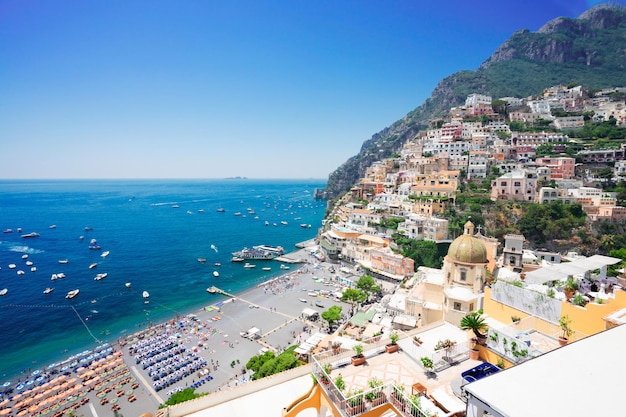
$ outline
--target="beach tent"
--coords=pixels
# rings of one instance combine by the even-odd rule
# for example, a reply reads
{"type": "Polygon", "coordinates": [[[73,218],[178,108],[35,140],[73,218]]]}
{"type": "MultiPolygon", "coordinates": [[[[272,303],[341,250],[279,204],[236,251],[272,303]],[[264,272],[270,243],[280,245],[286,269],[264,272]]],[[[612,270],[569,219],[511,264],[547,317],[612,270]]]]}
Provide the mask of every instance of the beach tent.
{"type": "Polygon", "coordinates": [[[255,327],[251,327],[247,332],[247,334],[251,337],[255,337],[253,336],[257,335],[260,331],[261,330],[255,327]]]}
{"type": "Polygon", "coordinates": [[[302,311],[302,316],[305,318],[311,317],[317,314],[319,314],[318,311],[315,310],[311,308],[304,308],[302,311]]]}

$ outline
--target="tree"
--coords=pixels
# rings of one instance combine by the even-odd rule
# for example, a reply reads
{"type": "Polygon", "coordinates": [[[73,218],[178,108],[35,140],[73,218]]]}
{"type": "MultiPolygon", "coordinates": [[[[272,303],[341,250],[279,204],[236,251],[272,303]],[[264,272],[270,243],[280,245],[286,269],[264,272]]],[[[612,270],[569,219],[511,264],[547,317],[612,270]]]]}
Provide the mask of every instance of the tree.
{"type": "Polygon", "coordinates": [[[366,293],[358,289],[348,288],[342,294],[341,300],[345,302],[349,302],[352,306],[351,311],[351,315],[353,315],[355,306],[364,302],[367,297],[366,293]]]}
{"type": "Polygon", "coordinates": [[[333,324],[341,319],[341,315],[342,307],[340,306],[332,306],[328,310],[321,312],[321,316],[324,320],[328,322],[330,328],[333,324]]]}
{"type": "Polygon", "coordinates": [[[488,326],[482,314],[482,309],[477,311],[471,312],[462,318],[460,324],[460,328],[463,330],[472,330],[476,337],[484,339],[486,335],[482,333],[488,326]]]}
{"type": "Polygon", "coordinates": [[[364,275],[358,280],[356,284],[356,288],[362,290],[370,295],[374,293],[380,293],[381,289],[380,286],[376,285],[375,279],[369,275],[364,275]]]}

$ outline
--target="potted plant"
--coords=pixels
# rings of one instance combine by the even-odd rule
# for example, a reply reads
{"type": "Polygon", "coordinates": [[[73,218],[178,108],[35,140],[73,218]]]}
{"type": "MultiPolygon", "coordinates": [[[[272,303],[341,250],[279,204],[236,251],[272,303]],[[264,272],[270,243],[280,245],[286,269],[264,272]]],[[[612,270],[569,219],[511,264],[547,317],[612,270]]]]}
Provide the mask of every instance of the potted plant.
{"type": "Polygon", "coordinates": [[[383,381],[375,377],[372,377],[368,382],[369,386],[371,389],[365,396],[366,400],[368,400],[371,404],[373,408],[385,402],[386,398],[385,393],[382,391],[383,381]]]}
{"type": "Polygon", "coordinates": [[[421,357],[420,360],[421,361],[424,368],[428,371],[432,371],[434,364],[431,358],[424,356],[425,357],[421,357]]]}
{"type": "Polygon", "coordinates": [[[510,317],[512,318],[511,319],[514,324],[518,324],[520,322],[521,318],[519,316],[514,315],[510,317]]]}
{"type": "Polygon", "coordinates": [[[399,337],[397,333],[394,332],[390,334],[390,338],[391,342],[385,346],[385,349],[387,353],[392,353],[397,351],[399,347],[397,343],[399,337]]]}
{"type": "Polygon", "coordinates": [[[472,360],[478,360],[479,358],[480,352],[478,348],[476,346],[479,340],[475,337],[471,339],[470,344],[469,358],[472,360]]]}
{"type": "Polygon", "coordinates": [[[434,349],[436,351],[440,350],[444,350],[445,353],[444,360],[448,359],[450,351],[456,344],[456,341],[454,341],[449,339],[445,339],[443,340],[439,340],[435,346],[434,349]]]}
{"type": "Polygon", "coordinates": [[[346,411],[349,415],[354,415],[363,412],[365,409],[365,405],[363,393],[363,390],[360,389],[355,391],[351,391],[347,394],[346,411]]]}
{"type": "Polygon", "coordinates": [[[578,282],[574,281],[573,277],[568,277],[565,283],[563,290],[566,297],[567,301],[570,301],[578,289],[578,282]]]}
{"type": "Polygon", "coordinates": [[[391,395],[391,401],[394,406],[399,410],[404,410],[405,401],[404,390],[404,386],[399,386],[393,385],[393,387],[391,395]]]}
{"type": "Polygon", "coordinates": [[[345,388],[346,387],[345,382],[341,374],[339,374],[335,379],[335,386],[336,386],[338,390],[343,391],[345,388]]]}
{"type": "Polygon", "coordinates": [[[483,332],[488,328],[488,326],[483,316],[482,317],[483,311],[479,310],[477,311],[471,312],[462,318],[460,322],[460,328],[463,330],[472,330],[475,335],[477,339],[479,344],[484,345],[486,344],[487,335],[483,332]]]}
{"type": "Polygon", "coordinates": [[[423,342],[420,337],[417,336],[413,336],[413,343],[417,346],[421,346],[423,342]]]}
{"type": "Polygon", "coordinates": [[[330,346],[333,353],[336,354],[338,353],[342,343],[337,341],[333,342],[332,342],[330,346]]]}
{"type": "Polygon", "coordinates": [[[322,371],[320,374],[320,379],[322,383],[328,385],[330,382],[330,374],[332,371],[332,367],[331,363],[325,363],[322,367],[322,371]]]}
{"type": "Polygon", "coordinates": [[[562,332],[561,336],[559,336],[559,344],[562,346],[568,343],[568,339],[573,335],[573,331],[570,325],[572,321],[567,314],[560,317],[559,322],[562,332]]]}
{"type": "Polygon", "coordinates": [[[351,357],[351,361],[352,365],[357,366],[362,364],[365,363],[366,359],[364,355],[363,354],[363,346],[360,344],[356,344],[353,348],[355,355],[351,357]]]}

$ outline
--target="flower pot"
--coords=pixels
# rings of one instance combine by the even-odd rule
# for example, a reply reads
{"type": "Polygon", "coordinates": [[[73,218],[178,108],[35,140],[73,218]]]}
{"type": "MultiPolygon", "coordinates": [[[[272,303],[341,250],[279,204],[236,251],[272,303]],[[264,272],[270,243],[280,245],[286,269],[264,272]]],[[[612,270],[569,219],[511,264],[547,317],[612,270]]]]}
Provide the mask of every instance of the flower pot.
{"type": "Polygon", "coordinates": [[[363,355],[359,356],[352,356],[351,359],[351,363],[353,366],[357,366],[362,364],[366,362],[366,357],[363,355]]]}
{"type": "Polygon", "coordinates": [[[561,336],[558,339],[560,347],[561,346],[563,346],[567,344],[568,343],[568,339],[561,336]]]}
{"type": "Polygon", "coordinates": [[[470,349],[469,354],[469,358],[472,360],[479,360],[480,351],[477,349],[470,349]]]}
{"type": "Polygon", "coordinates": [[[348,415],[355,415],[364,411],[365,409],[365,404],[366,403],[362,402],[359,404],[352,405],[349,403],[346,404],[346,411],[348,415]]]}
{"type": "Polygon", "coordinates": [[[389,353],[397,352],[399,348],[399,345],[397,344],[389,344],[385,346],[385,349],[388,354],[389,353]]]}
{"type": "Polygon", "coordinates": [[[386,402],[386,397],[385,393],[381,392],[378,395],[378,397],[371,399],[370,402],[372,407],[376,407],[386,402]]]}

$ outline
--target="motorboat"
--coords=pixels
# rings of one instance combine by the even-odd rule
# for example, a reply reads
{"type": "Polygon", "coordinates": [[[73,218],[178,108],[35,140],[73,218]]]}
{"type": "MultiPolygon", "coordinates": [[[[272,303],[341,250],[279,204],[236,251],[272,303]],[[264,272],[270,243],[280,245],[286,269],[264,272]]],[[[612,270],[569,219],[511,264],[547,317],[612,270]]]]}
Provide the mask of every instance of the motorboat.
{"type": "Polygon", "coordinates": [[[58,279],[58,275],[56,274],[52,274],[51,277],[51,281],[57,280],[58,279]]]}
{"type": "Polygon", "coordinates": [[[22,238],[30,238],[39,237],[40,235],[41,234],[34,232],[30,232],[32,233],[29,233],[21,235],[22,238]]]}
{"type": "MultiPolygon", "coordinates": [[[[32,266],[33,264],[33,262],[29,260],[24,263],[28,266],[32,266]]],[[[25,259],[27,258],[22,258],[25,259]]]]}
{"type": "Polygon", "coordinates": [[[213,276],[217,278],[220,275],[218,271],[213,271],[213,276]]]}
{"type": "Polygon", "coordinates": [[[216,288],[213,286],[212,286],[208,288],[207,289],[206,291],[212,294],[216,293],[216,288]]]}
{"type": "Polygon", "coordinates": [[[143,291],[142,296],[144,298],[144,302],[145,304],[149,303],[149,298],[150,296],[148,291],[143,291]]]}
{"type": "Polygon", "coordinates": [[[110,251],[104,251],[100,256],[103,258],[107,257],[110,253],[110,251]]]}
{"type": "Polygon", "coordinates": [[[62,271],[61,273],[57,273],[57,277],[58,279],[62,279],[66,277],[66,276],[62,271]]]}
{"type": "Polygon", "coordinates": [[[221,263],[219,262],[215,262],[214,265],[216,267],[221,267],[221,263]]]}
{"type": "Polygon", "coordinates": [[[220,207],[221,208],[219,208],[215,211],[220,212],[225,212],[225,209],[220,207]]]}
{"type": "Polygon", "coordinates": [[[68,292],[65,297],[67,299],[71,299],[75,297],[79,294],[79,289],[75,289],[68,292]]]}
{"type": "Polygon", "coordinates": [[[251,268],[255,268],[256,266],[256,265],[248,263],[245,263],[244,268],[251,269],[251,268]]]}
{"type": "Polygon", "coordinates": [[[265,271],[271,271],[271,268],[269,267],[263,267],[262,270],[265,271]]]}
{"type": "Polygon", "coordinates": [[[0,296],[3,296],[7,294],[8,293],[8,289],[7,288],[3,288],[5,289],[0,290],[0,296]]]}
{"type": "Polygon", "coordinates": [[[16,264],[9,264],[8,267],[10,269],[14,269],[16,268],[16,264]]]}
{"type": "Polygon", "coordinates": [[[198,262],[202,263],[203,265],[206,261],[206,258],[202,258],[201,257],[197,258],[198,262]]]}
{"type": "Polygon", "coordinates": [[[93,228],[88,226],[84,228],[85,231],[89,231],[93,230],[93,228]]]}
{"type": "Polygon", "coordinates": [[[30,268],[31,272],[36,272],[37,268],[34,266],[33,266],[30,268]]]}
{"type": "Polygon", "coordinates": [[[56,229],[57,226],[54,224],[52,225],[51,226],[50,224],[49,229],[56,229]]]}
{"type": "Polygon", "coordinates": [[[172,204],[172,208],[179,208],[181,207],[177,204],[173,205],[172,204]]]}
{"type": "Polygon", "coordinates": [[[91,269],[92,269],[96,268],[98,264],[97,263],[94,263],[90,264],[88,268],[91,269]]]}
{"type": "Polygon", "coordinates": [[[61,264],[65,264],[69,263],[69,260],[67,259],[62,259],[57,261],[59,262],[57,263],[61,264]]]}
{"type": "Polygon", "coordinates": [[[241,216],[241,212],[235,212],[234,215],[237,216],[241,216]]]}
{"type": "Polygon", "coordinates": [[[243,262],[244,260],[243,258],[235,256],[234,256],[231,258],[231,262],[243,262]]]}
{"type": "Polygon", "coordinates": [[[13,233],[13,229],[8,228],[10,229],[6,229],[2,232],[5,233],[13,233]]]}
{"type": "Polygon", "coordinates": [[[46,288],[43,292],[43,294],[49,294],[54,291],[54,288],[50,287],[46,288]]]}
{"type": "Polygon", "coordinates": [[[280,223],[283,225],[287,225],[289,223],[286,221],[281,221],[280,223]]]}
{"type": "Polygon", "coordinates": [[[131,284],[130,282],[126,282],[125,285],[126,288],[131,288],[131,284]]]}
{"type": "Polygon", "coordinates": [[[217,253],[218,251],[217,247],[215,246],[217,245],[211,244],[210,247],[213,251],[217,253]]]}
{"type": "Polygon", "coordinates": [[[22,270],[18,270],[17,273],[17,275],[23,275],[26,273],[22,270]]]}
{"type": "Polygon", "coordinates": [[[28,254],[23,254],[22,257],[22,259],[28,259],[28,254]]]}
{"type": "Polygon", "coordinates": [[[97,240],[94,238],[93,237],[90,241],[90,244],[93,245],[97,243],[97,240]]]}
{"type": "Polygon", "coordinates": [[[289,270],[290,268],[290,267],[283,264],[281,264],[280,267],[281,270],[289,270]]]}
{"type": "Polygon", "coordinates": [[[265,226],[269,226],[269,222],[267,221],[264,222],[265,226]]]}
{"type": "Polygon", "coordinates": [[[95,281],[98,281],[103,279],[107,277],[108,275],[108,273],[98,273],[94,278],[95,281]]]}
{"type": "Polygon", "coordinates": [[[102,248],[102,246],[97,244],[91,244],[90,246],[89,244],[89,249],[92,250],[101,250],[102,248]]]}

